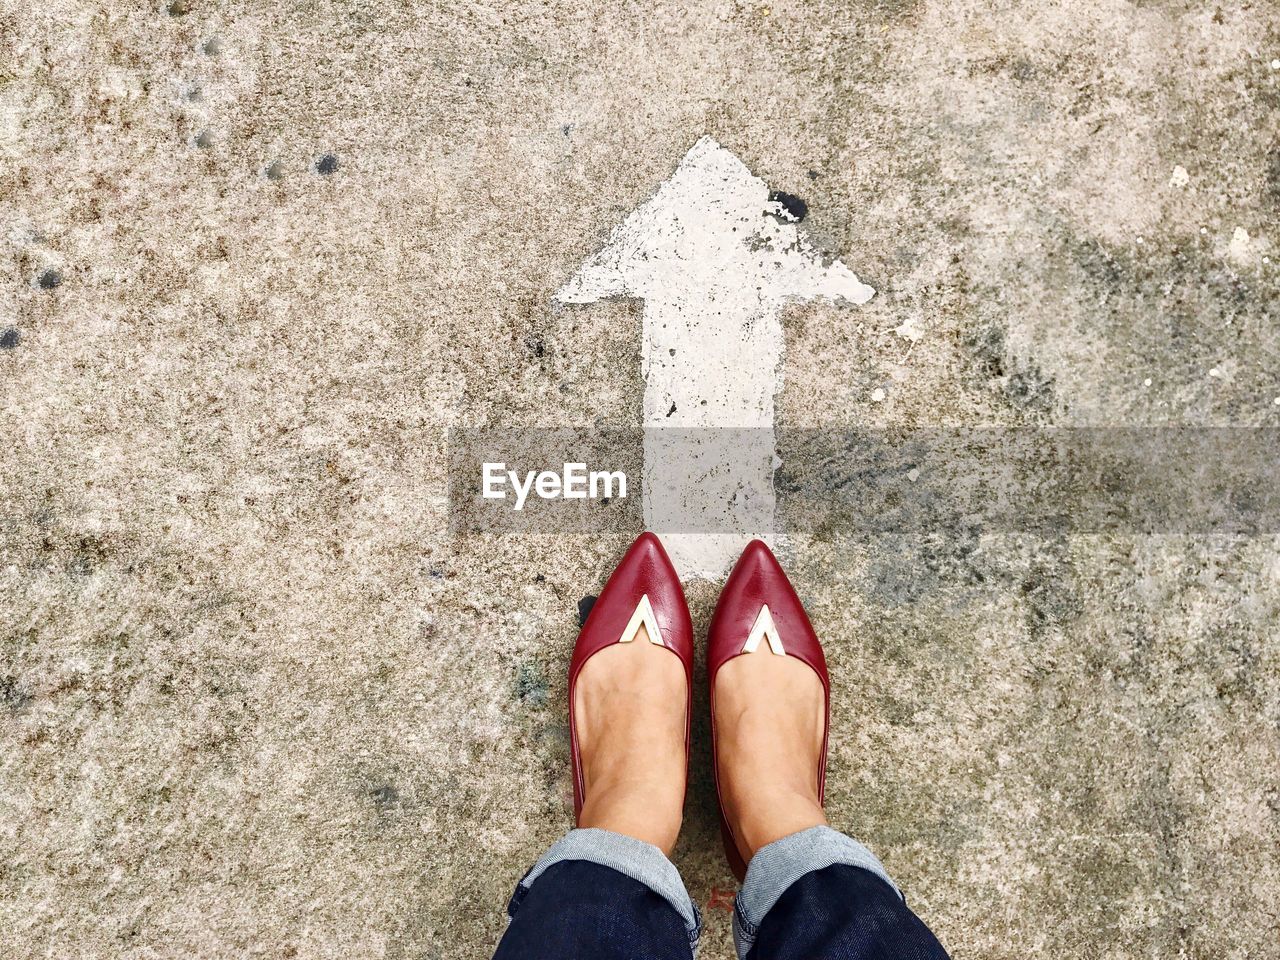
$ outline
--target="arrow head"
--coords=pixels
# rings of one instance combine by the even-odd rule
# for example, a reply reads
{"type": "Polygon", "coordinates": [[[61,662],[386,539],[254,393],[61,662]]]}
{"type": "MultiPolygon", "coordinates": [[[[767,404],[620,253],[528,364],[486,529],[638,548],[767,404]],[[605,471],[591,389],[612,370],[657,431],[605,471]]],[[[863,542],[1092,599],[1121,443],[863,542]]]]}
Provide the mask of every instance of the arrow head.
{"type": "Polygon", "coordinates": [[[629,296],[681,303],[693,296],[717,299],[722,295],[738,300],[752,297],[765,307],[787,301],[818,298],[861,305],[875,293],[839,260],[825,261],[806,239],[780,203],[769,199],[769,188],[735,156],[706,135],[697,142],[651,199],[638,206],[613,232],[604,248],[586,261],[555,296],[561,303],[587,303],[608,297],[629,296]]]}

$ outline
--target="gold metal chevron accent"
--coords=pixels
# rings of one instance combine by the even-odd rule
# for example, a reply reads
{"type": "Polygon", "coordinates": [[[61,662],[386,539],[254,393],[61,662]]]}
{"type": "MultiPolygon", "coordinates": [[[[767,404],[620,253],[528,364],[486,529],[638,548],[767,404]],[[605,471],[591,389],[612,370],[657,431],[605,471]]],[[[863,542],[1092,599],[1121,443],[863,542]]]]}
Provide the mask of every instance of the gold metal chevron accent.
{"type": "Polygon", "coordinates": [[[657,645],[665,645],[659,629],[655,614],[646,593],[637,606],[626,626],[618,642],[625,643],[633,641],[641,624],[645,627],[649,641],[657,645]]]}
{"type": "Polygon", "coordinates": [[[784,647],[767,605],[763,605],[760,611],[743,649],[742,653],[754,653],[758,648],[762,638],[767,638],[769,647],[772,653],[780,656],[785,655],[784,647]]]}

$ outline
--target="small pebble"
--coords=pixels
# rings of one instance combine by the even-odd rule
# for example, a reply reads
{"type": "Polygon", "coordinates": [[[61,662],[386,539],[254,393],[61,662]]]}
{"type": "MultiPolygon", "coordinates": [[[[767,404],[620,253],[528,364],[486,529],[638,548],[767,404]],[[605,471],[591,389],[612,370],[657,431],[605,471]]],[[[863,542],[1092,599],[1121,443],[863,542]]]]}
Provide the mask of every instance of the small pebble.
{"type": "Polygon", "coordinates": [[[1280,406],[1280,396],[1276,396],[1273,401],[1273,405],[1280,406]]]}
{"type": "Polygon", "coordinates": [[[1229,256],[1238,261],[1246,261],[1254,248],[1248,231],[1241,227],[1237,227],[1233,232],[1228,249],[1229,256]]]}
{"type": "Polygon", "coordinates": [[[1150,387],[1152,384],[1152,378],[1146,378],[1143,382],[1144,387],[1150,387]]]}
{"type": "Polygon", "coordinates": [[[1220,370],[1216,367],[1209,369],[1209,376],[1216,378],[1220,376],[1220,370]]]}
{"type": "Polygon", "coordinates": [[[9,327],[3,330],[0,334],[0,349],[7,350],[11,350],[16,348],[21,340],[19,332],[16,328],[9,327]]]}
{"type": "Polygon", "coordinates": [[[871,395],[871,401],[878,403],[884,401],[886,397],[886,391],[882,388],[876,388],[871,395]]]}
{"type": "Polygon", "coordinates": [[[40,274],[38,281],[38,285],[43,289],[49,290],[57,288],[62,284],[63,280],[62,274],[58,271],[54,269],[47,269],[40,274]]]}
{"type": "Polygon", "coordinates": [[[920,475],[919,469],[913,468],[908,472],[907,476],[909,481],[913,483],[917,482],[920,475]]]}
{"type": "Polygon", "coordinates": [[[322,175],[328,176],[336,172],[339,166],[339,162],[337,157],[331,154],[326,154],[318,159],[315,166],[316,171],[322,175]]]}
{"type": "Polygon", "coordinates": [[[1270,68],[1273,70],[1280,70],[1280,59],[1273,59],[1270,63],[1270,68]]]}

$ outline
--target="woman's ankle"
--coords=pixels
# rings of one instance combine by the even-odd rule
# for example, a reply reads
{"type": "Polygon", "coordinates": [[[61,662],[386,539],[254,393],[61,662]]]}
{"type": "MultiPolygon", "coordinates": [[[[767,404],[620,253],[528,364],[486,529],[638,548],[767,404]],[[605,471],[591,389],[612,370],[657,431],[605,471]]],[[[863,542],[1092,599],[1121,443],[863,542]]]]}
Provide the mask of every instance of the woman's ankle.
{"type": "MultiPolygon", "coordinates": [[[[579,827],[603,829],[631,837],[656,846],[668,857],[674,848],[682,823],[682,811],[679,806],[658,798],[657,790],[646,790],[634,782],[615,785],[593,784],[579,818],[579,827]]],[[[661,790],[671,790],[671,785],[665,785],[661,790]]]]}
{"type": "Polygon", "coordinates": [[[795,792],[776,791],[766,796],[753,797],[749,808],[743,812],[737,823],[732,824],[741,854],[746,862],[761,848],[780,839],[813,827],[828,825],[822,806],[813,796],[795,792]]]}

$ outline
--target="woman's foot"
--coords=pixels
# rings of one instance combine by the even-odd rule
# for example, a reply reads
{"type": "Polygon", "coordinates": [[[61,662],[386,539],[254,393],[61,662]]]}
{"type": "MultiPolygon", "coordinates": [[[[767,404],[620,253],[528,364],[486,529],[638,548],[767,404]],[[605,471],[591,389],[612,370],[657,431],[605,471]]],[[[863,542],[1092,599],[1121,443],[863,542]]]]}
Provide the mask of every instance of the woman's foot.
{"type": "Polygon", "coordinates": [[[707,658],[713,716],[713,751],[726,854],[735,876],[743,880],[749,860],[759,848],[798,831],[827,823],[822,808],[825,778],[829,682],[823,649],[795,591],[777,560],[764,542],[754,539],[744,550],[724,586],[710,626],[707,658]]]}
{"type": "Polygon", "coordinates": [[[745,864],[759,848],[798,831],[826,823],[818,788],[826,714],[824,688],[813,668],[797,658],[777,655],[763,642],[751,653],[745,653],[725,662],[715,676],[714,717],[717,742],[717,772],[722,809],[745,864]]]}
{"type": "Polygon", "coordinates": [[[672,651],[650,642],[645,626],[640,626],[633,642],[616,643],[594,654],[582,667],[575,685],[574,716],[582,771],[584,800],[577,825],[606,829],[651,843],[669,855],[681,826],[686,774],[686,717],[688,686],[682,662],[672,651]]]}

